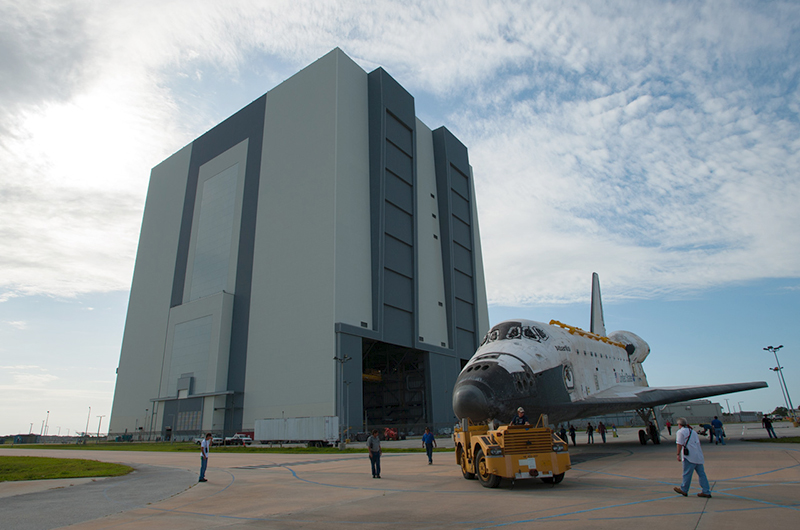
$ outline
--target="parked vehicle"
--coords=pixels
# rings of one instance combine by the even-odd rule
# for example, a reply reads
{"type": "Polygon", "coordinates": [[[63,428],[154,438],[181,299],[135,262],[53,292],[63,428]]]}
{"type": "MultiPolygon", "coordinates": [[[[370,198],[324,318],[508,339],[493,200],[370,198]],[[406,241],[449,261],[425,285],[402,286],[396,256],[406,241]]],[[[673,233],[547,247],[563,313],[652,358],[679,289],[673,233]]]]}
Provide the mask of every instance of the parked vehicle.
{"type": "Polygon", "coordinates": [[[307,443],[309,447],[318,447],[329,446],[337,442],[339,438],[339,416],[321,416],[319,417],[303,417],[263,419],[255,421],[254,437],[261,443],[287,443],[292,442],[307,443]]]}
{"type": "MultiPolygon", "coordinates": [[[[224,441],[222,437],[216,436],[212,436],[212,446],[219,446],[224,444],[224,441]]],[[[204,436],[200,437],[197,437],[192,440],[198,447],[205,438],[204,436]]]]}
{"type": "Polygon", "coordinates": [[[244,446],[249,445],[253,443],[253,441],[251,437],[245,434],[238,433],[231,437],[226,437],[224,441],[225,445],[240,445],[244,446]]]}

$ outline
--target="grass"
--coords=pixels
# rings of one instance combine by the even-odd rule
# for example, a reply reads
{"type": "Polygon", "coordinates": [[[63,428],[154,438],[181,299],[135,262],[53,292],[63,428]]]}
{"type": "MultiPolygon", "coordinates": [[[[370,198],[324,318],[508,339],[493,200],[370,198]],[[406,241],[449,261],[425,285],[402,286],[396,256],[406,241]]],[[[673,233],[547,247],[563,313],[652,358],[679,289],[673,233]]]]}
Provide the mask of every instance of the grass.
{"type": "Polygon", "coordinates": [[[15,481],[70,478],[122,476],[134,470],[130,467],[120,464],[100,462],[92,460],[21,456],[0,456],[0,482],[9,481],[15,481]]]}
{"type": "MultiPolygon", "coordinates": [[[[89,443],[84,445],[72,444],[16,444],[12,446],[5,445],[2,449],[10,449],[15,448],[28,449],[91,450],[127,451],[183,452],[200,452],[199,446],[191,442],[178,442],[173,444],[166,442],[153,443],[145,442],[109,442],[100,444],[89,443]]],[[[355,442],[343,451],[335,447],[311,448],[303,446],[281,447],[264,447],[216,446],[211,449],[212,453],[267,453],[290,454],[331,454],[354,453],[368,453],[364,442],[355,442]]],[[[388,448],[383,446],[383,453],[406,453],[425,452],[424,448],[388,448]]],[[[438,448],[434,452],[453,451],[452,449],[438,448]]]]}

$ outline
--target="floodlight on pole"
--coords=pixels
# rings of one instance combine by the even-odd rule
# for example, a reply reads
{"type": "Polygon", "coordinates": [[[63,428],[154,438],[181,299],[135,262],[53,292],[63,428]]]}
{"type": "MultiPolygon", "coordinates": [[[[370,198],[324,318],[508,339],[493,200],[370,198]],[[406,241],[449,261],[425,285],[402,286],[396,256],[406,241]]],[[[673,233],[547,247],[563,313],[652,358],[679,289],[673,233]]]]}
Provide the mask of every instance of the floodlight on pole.
{"type": "Polygon", "coordinates": [[[789,405],[784,386],[780,376],[780,372],[781,368],[780,367],[777,367],[773,368],[768,369],[775,372],[778,379],[786,407],[788,413],[789,407],[789,405]]]}
{"type": "Polygon", "coordinates": [[[777,354],[778,350],[782,349],[784,345],[780,345],[776,347],[769,346],[763,349],[766,351],[770,351],[774,354],[777,366],[777,370],[779,374],[785,390],[786,394],[786,398],[788,402],[789,408],[789,414],[792,419],[796,421],[796,417],[794,409],[788,389],[777,354]]]}

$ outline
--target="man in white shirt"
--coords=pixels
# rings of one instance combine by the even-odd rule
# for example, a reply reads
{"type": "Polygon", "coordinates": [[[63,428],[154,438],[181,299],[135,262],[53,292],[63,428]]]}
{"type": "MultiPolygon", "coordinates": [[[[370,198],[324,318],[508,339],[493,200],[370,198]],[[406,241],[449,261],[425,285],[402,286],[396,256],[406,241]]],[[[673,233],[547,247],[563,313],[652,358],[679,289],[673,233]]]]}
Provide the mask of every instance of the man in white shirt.
{"type": "Polygon", "coordinates": [[[676,434],[677,456],[678,461],[682,461],[683,465],[683,475],[681,487],[675,487],[674,491],[684,496],[687,496],[691,482],[693,472],[697,473],[702,491],[696,495],[699,497],[711,498],[709,483],[704,468],[704,459],[698,435],[689,427],[685,418],[679,418],[677,422],[679,429],[676,434]]]}
{"type": "Polygon", "coordinates": [[[205,473],[207,466],[210,447],[212,443],[212,434],[208,433],[203,441],[201,441],[201,465],[199,481],[197,482],[206,482],[205,473]]]}

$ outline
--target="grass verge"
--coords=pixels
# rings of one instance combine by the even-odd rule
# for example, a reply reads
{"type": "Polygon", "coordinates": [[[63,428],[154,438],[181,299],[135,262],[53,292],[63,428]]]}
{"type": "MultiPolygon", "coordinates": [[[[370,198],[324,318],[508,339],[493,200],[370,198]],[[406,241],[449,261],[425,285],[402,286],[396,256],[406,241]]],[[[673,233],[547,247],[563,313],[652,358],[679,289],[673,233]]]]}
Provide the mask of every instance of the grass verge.
{"type": "Polygon", "coordinates": [[[121,476],[133,471],[133,468],[122,464],[108,463],[91,460],[55,458],[45,457],[15,456],[0,456],[0,482],[15,481],[72,478],[121,476]]]}
{"type": "MultiPolygon", "coordinates": [[[[171,443],[167,442],[154,443],[144,442],[110,442],[95,444],[91,443],[83,445],[71,444],[20,444],[0,446],[3,449],[33,449],[84,450],[137,451],[178,452],[200,452],[199,446],[190,442],[171,443]]],[[[302,446],[280,447],[269,447],[216,446],[211,449],[212,453],[267,453],[290,454],[320,454],[367,453],[367,450],[362,442],[355,442],[343,451],[335,447],[313,448],[302,446]]],[[[407,453],[426,452],[422,447],[410,448],[388,448],[383,446],[383,453],[407,453]]],[[[452,452],[454,449],[438,448],[434,452],[452,452]]]]}

